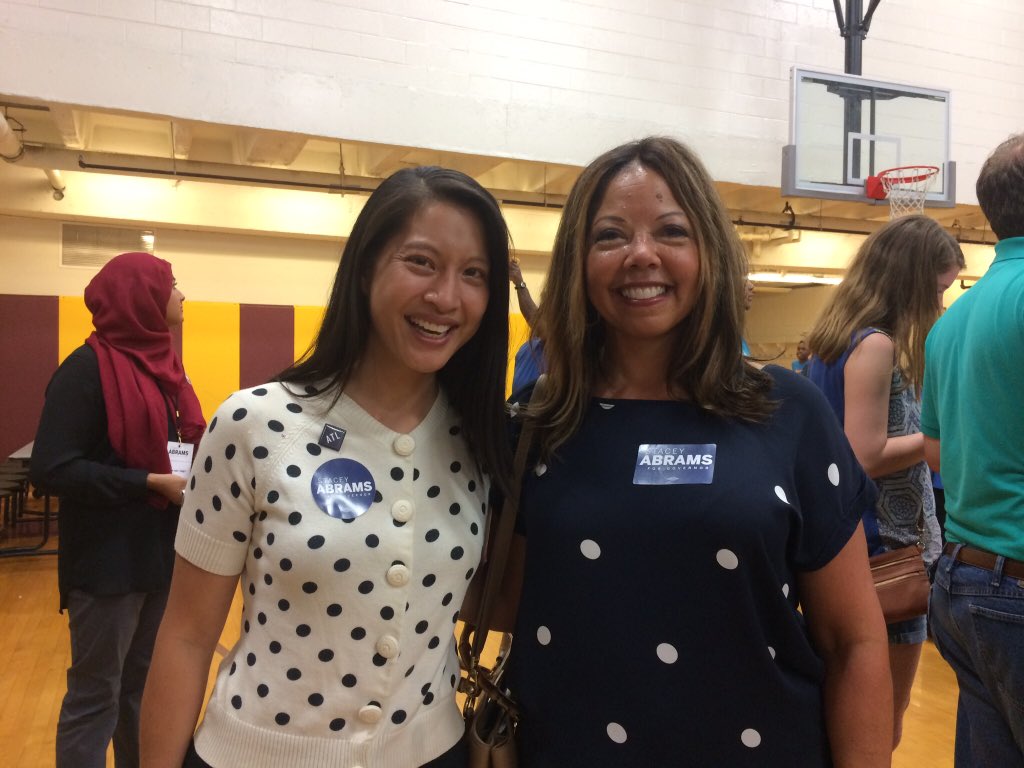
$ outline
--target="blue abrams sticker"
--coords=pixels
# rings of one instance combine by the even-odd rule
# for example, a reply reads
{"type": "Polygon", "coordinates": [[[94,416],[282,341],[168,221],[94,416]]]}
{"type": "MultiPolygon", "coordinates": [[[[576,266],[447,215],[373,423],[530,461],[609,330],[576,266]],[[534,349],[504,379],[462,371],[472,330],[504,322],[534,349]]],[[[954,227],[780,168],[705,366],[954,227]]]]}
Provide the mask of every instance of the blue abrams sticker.
{"type": "Polygon", "coordinates": [[[345,458],[331,459],[319,467],[313,475],[311,483],[312,495],[319,508],[328,515],[344,520],[351,520],[363,514],[374,500],[375,492],[375,483],[368,469],[357,461],[345,458]]]}
{"type": "Polygon", "coordinates": [[[639,447],[633,483],[639,485],[708,484],[712,483],[717,449],[717,444],[641,444],[639,447]]]}

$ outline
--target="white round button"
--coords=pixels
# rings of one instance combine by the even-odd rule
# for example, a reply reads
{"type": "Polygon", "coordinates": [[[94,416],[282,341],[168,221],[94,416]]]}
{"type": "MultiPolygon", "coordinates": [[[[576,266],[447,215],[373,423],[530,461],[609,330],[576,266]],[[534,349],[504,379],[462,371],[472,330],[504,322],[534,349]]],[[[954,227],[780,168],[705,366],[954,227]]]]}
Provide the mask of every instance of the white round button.
{"type": "Polygon", "coordinates": [[[381,708],[375,705],[367,705],[360,708],[358,715],[358,719],[365,724],[375,724],[381,720],[383,714],[381,708]]]}
{"type": "Polygon", "coordinates": [[[390,567],[386,573],[386,579],[389,584],[394,587],[399,587],[404,586],[409,582],[410,576],[409,570],[405,565],[397,564],[390,567]]]}
{"type": "Polygon", "coordinates": [[[387,659],[395,658],[398,654],[399,646],[398,639],[390,635],[385,635],[378,639],[375,647],[379,655],[387,659]]]}
{"type": "Polygon", "coordinates": [[[413,504],[410,500],[400,499],[395,502],[392,506],[392,515],[394,520],[398,522],[406,522],[411,519],[414,509],[413,504]]]}
{"type": "Polygon", "coordinates": [[[397,454],[403,456],[408,456],[412,454],[415,448],[415,440],[409,435],[400,435],[394,440],[393,447],[397,454]]]}

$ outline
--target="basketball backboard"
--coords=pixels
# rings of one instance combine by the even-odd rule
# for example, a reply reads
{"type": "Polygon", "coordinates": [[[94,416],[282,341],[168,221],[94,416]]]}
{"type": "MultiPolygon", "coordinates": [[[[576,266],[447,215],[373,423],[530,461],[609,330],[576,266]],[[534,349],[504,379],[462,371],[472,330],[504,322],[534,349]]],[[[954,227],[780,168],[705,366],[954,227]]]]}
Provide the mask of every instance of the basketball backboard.
{"type": "Polygon", "coordinates": [[[865,193],[866,178],[888,168],[915,165],[940,167],[939,176],[925,200],[928,206],[950,207],[955,205],[955,165],[950,158],[950,91],[875,80],[853,75],[826,73],[794,67],[791,74],[790,144],[783,149],[782,193],[786,195],[873,202],[865,193]]]}

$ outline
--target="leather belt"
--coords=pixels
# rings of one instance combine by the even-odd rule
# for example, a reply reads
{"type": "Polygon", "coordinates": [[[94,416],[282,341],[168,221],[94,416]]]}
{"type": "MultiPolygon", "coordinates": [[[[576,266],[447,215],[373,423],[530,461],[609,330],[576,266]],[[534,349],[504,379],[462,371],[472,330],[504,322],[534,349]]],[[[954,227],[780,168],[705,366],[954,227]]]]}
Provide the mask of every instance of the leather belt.
{"type": "MultiPolygon", "coordinates": [[[[943,553],[963,563],[985,569],[995,571],[998,555],[969,545],[964,545],[957,551],[958,544],[950,542],[944,546],[943,553]]],[[[1024,579],[1024,562],[1004,557],[1003,574],[1018,579],[1024,579]]]]}

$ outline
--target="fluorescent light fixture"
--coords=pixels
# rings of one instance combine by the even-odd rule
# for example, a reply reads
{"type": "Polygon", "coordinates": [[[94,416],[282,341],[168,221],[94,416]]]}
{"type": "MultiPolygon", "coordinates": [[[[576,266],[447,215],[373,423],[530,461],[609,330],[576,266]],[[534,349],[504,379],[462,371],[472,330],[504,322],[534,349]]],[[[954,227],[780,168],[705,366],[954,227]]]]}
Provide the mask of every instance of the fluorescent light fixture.
{"type": "Polygon", "coordinates": [[[798,272],[755,272],[749,274],[748,278],[755,283],[813,284],[828,285],[837,285],[842,281],[842,277],[837,275],[820,275],[798,272]]]}

